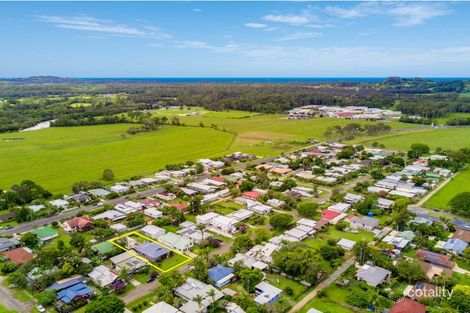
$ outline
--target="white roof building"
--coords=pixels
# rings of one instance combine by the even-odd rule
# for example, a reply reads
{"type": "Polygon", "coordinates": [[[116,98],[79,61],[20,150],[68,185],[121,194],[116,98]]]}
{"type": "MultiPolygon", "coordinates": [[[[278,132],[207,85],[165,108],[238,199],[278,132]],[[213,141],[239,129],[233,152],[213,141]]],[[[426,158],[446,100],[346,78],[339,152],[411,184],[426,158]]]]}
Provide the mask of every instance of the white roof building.
{"type": "Polygon", "coordinates": [[[333,210],[335,211],[344,213],[345,212],[351,208],[351,204],[345,203],[336,203],[328,207],[328,210],[333,210]]]}
{"type": "Polygon", "coordinates": [[[97,215],[96,215],[92,217],[93,220],[102,219],[103,219],[110,221],[116,221],[120,220],[125,219],[126,215],[122,213],[115,210],[109,210],[97,215]]]}
{"type": "Polygon", "coordinates": [[[185,313],[195,313],[204,312],[210,304],[222,298],[223,294],[219,290],[212,286],[204,283],[198,280],[188,277],[186,282],[174,289],[175,295],[182,298],[187,301],[187,302],[180,307],[180,310],[185,313]],[[196,303],[193,299],[199,296],[203,298],[202,302],[200,304],[196,303]],[[214,291],[214,297],[209,297],[207,293],[214,291]]]}
{"type": "Polygon", "coordinates": [[[109,285],[115,281],[119,276],[110,269],[107,267],[103,265],[98,265],[100,266],[95,267],[88,275],[92,280],[95,284],[101,287],[105,287],[109,285]]]}
{"type": "Polygon", "coordinates": [[[153,225],[147,225],[140,229],[140,232],[144,235],[154,239],[156,239],[160,236],[166,233],[166,230],[157,226],[153,225]]]}
{"type": "Polygon", "coordinates": [[[156,219],[163,217],[163,213],[160,211],[154,208],[148,208],[143,211],[144,215],[145,215],[151,218],[156,219]]]}
{"type": "Polygon", "coordinates": [[[163,301],[162,301],[158,303],[157,303],[150,307],[141,312],[143,313],[182,313],[182,312],[171,305],[163,301]]]}
{"type": "Polygon", "coordinates": [[[340,241],[338,241],[337,245],[344,249],[349,251],[353,249],[356,243],[355,241],[350,240],[342,238],[340,241]]]}
{"type": "Polygon", "coordinates": [[[238,222],[246,220],[252,216],[254,214],[253,211],[251,211],[244,209],[240,209],[227,215],[227,217],[231,218],[234,220],[238,221],[238,222]]]}

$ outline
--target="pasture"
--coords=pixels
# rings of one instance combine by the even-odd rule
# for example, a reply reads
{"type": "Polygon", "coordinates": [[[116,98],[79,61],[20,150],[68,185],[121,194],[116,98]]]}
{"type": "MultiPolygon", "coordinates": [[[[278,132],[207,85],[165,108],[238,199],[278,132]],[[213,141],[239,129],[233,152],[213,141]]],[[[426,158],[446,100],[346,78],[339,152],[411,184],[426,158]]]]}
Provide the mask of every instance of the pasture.
{"type": "Polygon", "coordinates": [[[104,169],[109,168],[113,170],[116,181],[134,176],[150,174],[162,168],[169,163],[177,163],[200,158],[217,156],[225,154],[233,136],[231,134],[207,128],[181,127],[169,127],[150,133],[142,133],[135,135],[127,135],[126,130],[131,126],[126,124],[54,128],[28,132],[0,134],[0,188],[5,189],[10,188],[12,184],[28,179],[34,180],[52,192],[69,192],[73,183],[84,180],[93,181],[99,180],[104,169]]]}
{"type": "Polygon", "coordinates": [[[410,131],[391,134],[369,138],[364,138],[356,139],[353,143],[359,143],[368,146],[372,145],[373,142],[377,142],[385,145],[385,147],[389,149],[408,150],[413,143],[423,143],[428,145],[432,149],[439,147],[446,149],[457,149],[470,147],[470,127],[450,127],[448,128],[426,128],[422,130],[410,131]]]}
{"type": "Polygon", "coordinates": [[[470,192],[470,167],[467,167],[435,194],[429,199],[425,202],[424,206],[430,208],[434,208],[441,209],[445,210],[450,209],[448,205],[449,201],[457,194],[463,192],[470,192]]]}

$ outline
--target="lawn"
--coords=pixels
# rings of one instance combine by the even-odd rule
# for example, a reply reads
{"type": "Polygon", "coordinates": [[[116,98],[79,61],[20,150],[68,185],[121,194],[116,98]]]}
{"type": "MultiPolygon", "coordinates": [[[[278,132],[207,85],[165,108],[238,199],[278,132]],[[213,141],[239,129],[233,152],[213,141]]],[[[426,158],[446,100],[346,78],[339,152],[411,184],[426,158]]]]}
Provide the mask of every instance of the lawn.
{"type": "Polygon", "coordinates": [[[106,125],[60,128],[51,128],[42,130],[20,133],[0,134],[0,173],[0,188],[7,189],[12,185],[26,179],[31,179],[53,192],[69,192],[73,183],[84,180],[95,181],[100,179],[104,169],[109,168],[113,170],[116,180],[121,180],[133,176],[151,174],[160,169],[169,163],[175,163],[207,157],[220,156],[226,153],[233,136],[231,134],[207,128],[169,127],[150,133],[143,133],[135,135],[127,135],[126,130],[131,126],[124,124],[106,125]]]}
{"type": "MultiPolygon", "coordinates": [[[[304,313],[308,311],[312,307],[317,309],[325,313],[327,312],[336,313],[350,313],[355,312],[348,308],[349,306],[346,302],[346,297],[351,291],[347,288],[342,288],[332,284],[324,290],[326,294],[325,297],[320,298],[316,297],[305,305],[298,313],[304,313]]],[[[365,312],[358,308],[354,308],[356,312],[365,312]]]]}
{"type": "Polygon", "coordinates": [[[367,139],[362,138],[354,140],[354,143],[359,143],[368,146],[372,145],[373,142],[377,142],[385,145],[385,147],[389,149],[408,150],[413,143],[423,143],[428,145],[432,149],[439,147],[446,149],[458,149],[467,147],[470,147],[470,127],[451,127],[447,128],[441,128],[437,129],[433,128],[426,128],[425,130],[397,133],[399,134],[390,134],[367,139]]]}
{"type": "Polygon", "coordinates": [[[319,233],[318,237],[325,237],[326,239],[330,239],[339,240],[343,238],[351,240],[356,241],[364,240],[369,241],[373,240],[374,236],[374,234],[373,233],[360,230],[358,233],[346,232],[338,230],[332,226],[331,226],[327,229],[327,233],[325,236],[324,233],[319,233]]]}
{"type": "Polygon", "coordinates": [[[310,308],[314,308],[324,313],[354,313],[354,311],[352,311],[333,302],[328,299],[321,299],[315,298],[307,303],[304,307],[300,309],[299,313],[306,313],[310,308]]]}
{"type": "Polygon", "coordinates": [[[300,300],[302,294],[309,288],[305,286],[296,281],[293,280],[285,277],[278,274],[267,274],[267,276],[266,280],[271,284],[279,288],[280,289],[284,290],[288,287],[292,289],[293,293],[292,296],[288,296],[285,292],[283,296],[286,296],[293,300],[300,300]]]}
{"type": "Polygon", "coordinates": [[[156,294],[152,292],[147,294],[142,297],[135,300],[125,306],[133,312],[141,312],[154,304],[153,299],[155,295],[156,294]]]}
{"type": "Polygon", "coordinates": [[[14,313],[17,311],[13,311],[8,309],[4,306],[0,304],[0,313],[14,313]]]}
{"type": "Polygon", "coordinates": [[[443,209],[445,210],[450,209],[448,206],[449,201],[457,194],[463,192],[470,192],[470,167],[467,167],[436,193],[432,197],[426,201],[424,205],[425,207],[443,209]]]}
{"type": "MultiPolygon", "coordinates": [[[[447,121],[451,119],[458,118],[468,118],[470,117],[470,113],[449,113],[451,114],[446,114],[444,117],[436,119],[438,124],[441,125],[447,125],[447,121]]],[[[470,92],[469,95],[470,97],[470,92]]]]}

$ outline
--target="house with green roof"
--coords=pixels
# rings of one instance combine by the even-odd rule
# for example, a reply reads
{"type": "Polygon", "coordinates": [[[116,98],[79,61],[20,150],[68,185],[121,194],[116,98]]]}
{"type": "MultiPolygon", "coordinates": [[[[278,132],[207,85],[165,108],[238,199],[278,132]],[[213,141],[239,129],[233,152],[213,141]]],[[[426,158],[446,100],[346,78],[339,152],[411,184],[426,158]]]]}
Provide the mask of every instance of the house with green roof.
{"type": "Polygon", "coordinates": [[[91,248],[91,250],[97,253],[102,257],[105,257],[113,252],[114,248],[113,244],[107,241],[106,241],[95,244],[91,248]]]}
{"type": "Polygon", "coordinates": [[[54,228],[47,226],[43,226],[31,232],[35,234],[36,234],[41,242],[45,243],[49,242],[55,238],[59,237],[58,236],[58,231],[54,228]]]}

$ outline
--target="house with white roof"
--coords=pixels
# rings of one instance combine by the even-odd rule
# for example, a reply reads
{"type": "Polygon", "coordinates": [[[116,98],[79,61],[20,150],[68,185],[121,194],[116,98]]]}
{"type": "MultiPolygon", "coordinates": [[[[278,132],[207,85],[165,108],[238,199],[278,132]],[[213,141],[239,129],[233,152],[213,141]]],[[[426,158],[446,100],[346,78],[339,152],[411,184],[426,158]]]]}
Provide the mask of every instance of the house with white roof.
{"type": "Polygon", "coordinates": [[[113,186],[109,189],[113,192],[119,193],[123,193],[129,191],[129,187],[125,185],[117,184],[113,186]]]}
{"type": "Polygon", "coordinates": [[[95,267],[88,275],[97,286],[104,287],[108,286],[114,282],[119,276],[119,275],[107,267],[103,265],[98,265],[100,266],[95,267]]]}
{"type": "Polygon", "coordinates": [[[283,238],[284,238],[289,241],[296,242],[301,241],[307,238],[309,235],[308,233],[297,228],[293,228],[284,232],[284,234],[283,238]]]}
{"type": "Polygon", "coordinates": [[[351,193],[347,193],[344,198],[344,201],[349,204],[354,204],[360,202],[364,200],[364,196],[360,195],[353,194],[351,193]]]}
{"type": "Polygon", "coordinates": [[[210,221],[210,225],[224,232],[230,233],[236,231],[236,227],[235,226],[238,221],[226,216],[220,215],[218,215],[210,221]]]}
{"type": "Polygon", "coordinates": [[[140,231],[141,233],[146,236],[151,238],[156,239],[160,236],[165,234],[166,232],[166,230],[157,226],[153,225],[147,225],[140,229],[140,231]]]}
{"type": "Polygon", "coordinates": [[[344,213],[345,212],[351,208],[351,204],[345,203],[336,203],[328,207],[328,210],[333,210],[335,211],[344,213]]]}
{"type": "Polygon", "coordinates": [[[180,311],[187,313],[199,313],[206,312],[209,305],[223,297],[223,294],[219,290],[212,286],[190,277],[183,283],[183,284],[174,289],[175,295],[187,301],[187,302],[180,307],[180,311]],[[194,299],[201,296],[202,300],[200,303],[196,303],[194,299]],[[211,297],[207,295],[211,292],[214,292],[214,296],[211,297]]]}
{"type": "Polygon", "coordinates": [[[142,313],[182,313],[182,311],[181,311],[169,304],[163,301],[161,301],[142,311],[142,313]]]}
{"type": "Polygon", "coordinates": [[[371,231],[377,228],[379,224],[379,220],[369,217],[364,216],[366,217],[353,217],[349,220],[351,228],[357,230],[362,230],[371,231]]]}
{"type": "Polygon", "coordinates": [[[60,199],[56,199],[56,200],[49,201],[49,204],[58,208],[67,209],[69,205],[68,201],[60,199]]]}
{"type": "Polygon", "coordinates": [[[344,249],[349,251],[353,249],[356,243],[355,241],[350,240],[342,238],[340,241],[338,241],[337,245],[344,249]]]}
{"type": "Polygon", "coordinates": [[[209,225],[212,220],[213,219],[220,215],[219,214],[214,212],[208,212],[208,213],[201,215],[196,216],[196,223],[199,224],[205,225],[209,225]]]}
{"type": "Polygon", "coordinates": [[[244,209],[240,209],[227,215],[227,217],[237,221],[238,222],[246,220],[250,218],[254,213],[255,212],[248,210],[244,209]]]}
{"type": "Polygon", "coordinates": [[[191,183],[187,184],[187,187],[196,191],[203,193],[209,193],[215,191],[215,188],[212,186],[200,183],[192,182],[194,183],[191,183]]]}
{"type": "Polygon", "coordinates": [[[261,305],[269,304],[273,304],[276,300],[280,298],[282,291],[282,290],[276,287],[271,285],[264,281],[256,285],[255,288],[256,297],[254,299],[255,302],[261,305]]]}
{"type": "Polygon", "coordinates": [[[377,204],[379,208],[384,209],[389,209],[394,205],[394,201],[388,199],[382,198],[378,198],[377,200],[377,204]]]}
{"type": "Polygon", "coordinates": [[[97,215],[96,215],[92,217],[93,220],[102,219],[104,219],[112,222],[122,220],[126,218],[126,215],[122,213],[115,210],[109,210],[97,215]]]}
{"type": "Polygon", "coordinates": [[[169,247],[179,251],[183,253],[191,249],[193,245],[192,241],[185,237],[171,232],[167,232],[167,233],[159,236],[157,240],[161,243],[169,247]]]}
{"type": "Polygon", "coordinates": [[[265,262],[260,261],[253,257],[243,253],[238,253],[231,259],[227,261],[228,265],[232,267],[238,262],[242,264],[246,267],[252,269],[257,269],[264,270],[268,268],[268,264],[264,263],[265,262]]]}
{"type": "Polygon", "coordinates": [[[147,209],[146,209],[143,211],[144,215],[149,217],[153,219],[157,219],[163,217],[163,213],[160,211],[152,207],[147,209]]]}

